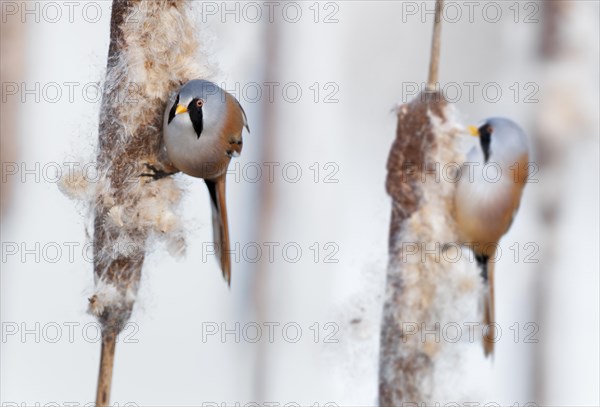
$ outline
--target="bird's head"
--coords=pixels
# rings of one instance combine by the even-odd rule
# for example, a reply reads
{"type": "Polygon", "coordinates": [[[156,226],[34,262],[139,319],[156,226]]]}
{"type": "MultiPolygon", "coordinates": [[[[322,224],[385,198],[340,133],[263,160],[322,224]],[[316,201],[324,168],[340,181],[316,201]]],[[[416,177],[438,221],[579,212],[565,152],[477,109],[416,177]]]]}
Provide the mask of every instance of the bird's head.
{"type": "Polygon", "coordinates": [[[484,159],[485,164],[492,158],[496,161],[501,160],[508,161],[518,159],[520,155],[528,152],[527,140],[524,132],[516,123],[509,119],[505,118],[490,118],[476,126],[468,126],[468,130],[470,134],[478,138],[484,159]]]}
{"type": "Polygon", "coordinates": [[[168,124],[175,120],[182,121],[192,127],[198,138],[204,134],[217,132],[220,129],[225,118],[226,98],[225,93],[220,87],[213,83],[205,80],[192,80],[183,85],[176,97],[170,109],[168,120],[168,124]]]}

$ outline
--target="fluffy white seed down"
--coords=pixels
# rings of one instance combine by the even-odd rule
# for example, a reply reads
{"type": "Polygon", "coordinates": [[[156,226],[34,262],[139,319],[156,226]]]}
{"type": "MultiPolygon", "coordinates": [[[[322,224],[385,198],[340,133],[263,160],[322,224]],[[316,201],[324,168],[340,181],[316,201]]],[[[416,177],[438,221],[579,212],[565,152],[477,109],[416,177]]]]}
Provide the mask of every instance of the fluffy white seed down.
{"type": "MultiPolygon", "coordinates": [[[[457,402],[457,389],[462,387],[458,381],[461,377],[461,359],[467,349],[481,346],[480,340],[470,340],[465,322],[476,323],[481,321],[478,309],[483,287],[476,264],[468,252],[456,245],[457,237],[452,213],[456,183],[456,178],[443,175],[442,170],[446,163],[463,163],[464,159],[459,138],[464,136],[464,127],[459,123],[454,106],[446,105],[444,113],[446,121],[435,115],[432,111],[428,112],[435,138],[435,148],[428,153],[427,160],[433,163],[439,163],[438,176],[430,173],[421,185],[422,198],[421,205],[406,221],[405,226],[397,236],[394,244],[398,247],[408,244],[415,244],[416,252],[388,265],[402,276],[403,285],[400,305],[397,309],[397,320],[416,324],[409,329],[417,328],[417,332],[409,335],[405,344],[397,351],[406,356],[423,353],[432,361],[433,373],[429,378],[430,382],[423,384],[429,391],[432,403],[457,402]],[[461,328],[461,337],[453,343],[456,326],[461,328]],[[437,337],[432,332],[436,330],[441,334],[437,337]],[[452,244],[445,253],[446,244],[452,244]],[[439,322],[439,329],[434,325],[439,322]]],[[[475,337],[481,338],[481,334],[475,331],[475,337]]]]}
{"type": "MultiPolygon", "coordinates": [[[[135,5],[122,26],[124,46],[106,73],[105,95],[125,94],[135,98],[135,103],[123,103],[122,98],[108,98],[108,111],[114,109],[119,113],[111,118],[117,130],[116,145],[110,146],[110,154],[118,154],[125,150],[132,137],[155,122],[154,111],[147,106],[159,107],[161,118],[164,104],[180,84],[196,78],[211,78],[215,72],[209,68],[207,55],[201,52],[202,44],[197,34],[200,26],[196,20],[192,2],[180,0],[175,2],[157,1],[140,1],[135,5]]],[[[97,256],[112,256],[100,259],[102,264],[109,263],[115,254],[127,255],[118,248],[136,247],[147,251],[149,243],[158,240],[165,241],[170,255],[182,255],[185,251],[185,236],[180,220],[178,206],[183,190],[172,176],[158,181],[138,177],[139,172],[132,172],[132,182],[126,184],[125,199],[116,200],[110,177],[111,171],[102,171],[92,182],[81,173],[65,173],[59,184],[60,190],[69,198],[86,204],[88,216],[92,219],[97,205],[105,208],[104,227],[111,239],[108,243],[109,248],[100,252],[97,256]]],[[[115,309],[121,309],[134,303],[138,284],[116,283],[108,282],[101,273],[96,280],[90,303],[90,313],[99,316],[108,305],[115,309]]]]}

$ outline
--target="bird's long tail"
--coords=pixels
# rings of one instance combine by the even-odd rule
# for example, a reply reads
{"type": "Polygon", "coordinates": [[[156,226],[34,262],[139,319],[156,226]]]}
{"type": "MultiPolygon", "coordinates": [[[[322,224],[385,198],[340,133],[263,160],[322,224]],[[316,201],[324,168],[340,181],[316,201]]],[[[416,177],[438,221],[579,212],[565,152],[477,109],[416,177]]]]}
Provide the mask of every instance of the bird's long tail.
{"type": "Polygon", "coordinates": [[[225,195],[226,185],[224,175],[214,180],[205,180],[208,189],[210,194],[212,209],[213,237],[217,257],[219,261],[224,278],[230,286],[231,278],[230,238],[229,240],[228,220],[225,195]]]}
{"type": "Polygon", "coordinates": [[[494,263],[489,263],[489,256],[485,255],[476,255],[477,261],[481,268],[481,275],[485,283],[483,298],[483,346],[485,356],[493,355],[496,336],[495,327],[494,290],[494,263]]]}

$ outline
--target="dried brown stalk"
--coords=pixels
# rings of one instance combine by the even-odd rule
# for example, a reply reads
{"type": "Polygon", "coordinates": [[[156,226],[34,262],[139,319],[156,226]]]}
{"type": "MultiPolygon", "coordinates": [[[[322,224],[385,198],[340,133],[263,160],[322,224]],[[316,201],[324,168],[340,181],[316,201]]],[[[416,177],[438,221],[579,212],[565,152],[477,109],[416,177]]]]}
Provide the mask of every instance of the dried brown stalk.
{"type": "Polygon", "coordinates": [[[102,343],[100,367],[97,390],[96,401],[95,406],[108,406],[109,402],[112,379],[116,342],[116,335],[106,331],[102,336],[102,343]]]}
{"type": "Polygon", "coordinates": [[[427,89],[430,91],[434,91],[438,82],[439,70],[439,64],[441,48],[441,26],[443,6],[444,0],[436,0],[435,13],[434,27],[432,39],[430,62],[429,73],[427,85],[427,89]]]}

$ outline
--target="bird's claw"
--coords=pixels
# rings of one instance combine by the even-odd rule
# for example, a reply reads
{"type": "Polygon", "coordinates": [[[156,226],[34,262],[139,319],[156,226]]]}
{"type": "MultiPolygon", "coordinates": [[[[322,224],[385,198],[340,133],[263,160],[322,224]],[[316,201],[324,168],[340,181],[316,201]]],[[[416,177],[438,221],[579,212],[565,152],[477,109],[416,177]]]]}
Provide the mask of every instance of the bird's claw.
{"type": "Polygon", "coordinates": [[[158,169],[154,166],[153,165],[148,163],[144,163],[147,169],[151,171],[151,173],[144,173],[140,174],[140,176],[153,178],[155,180],[159,180],[172,175],[176,173],[171,173],[158,169]]]}

